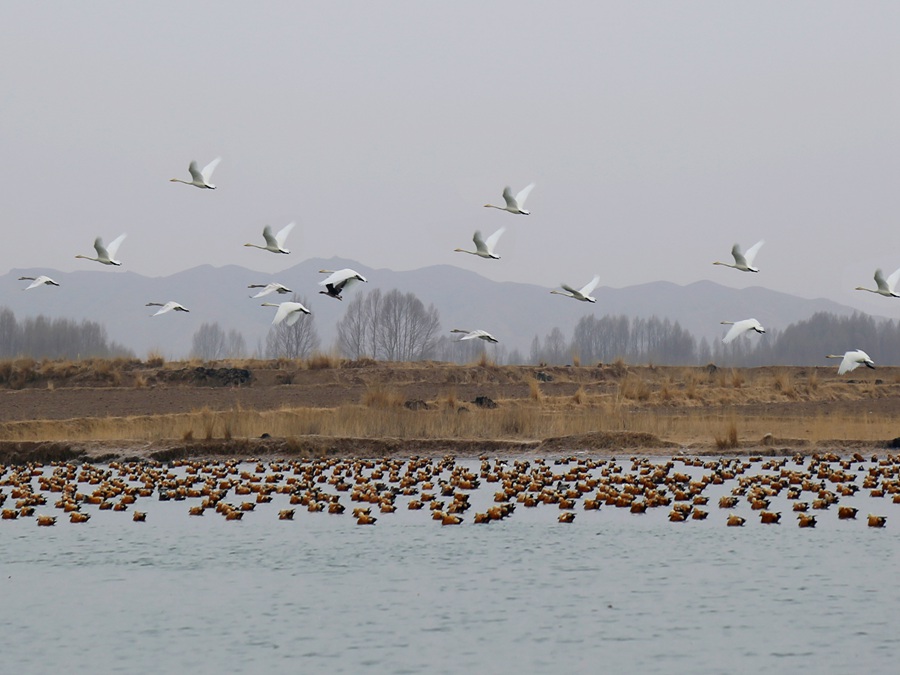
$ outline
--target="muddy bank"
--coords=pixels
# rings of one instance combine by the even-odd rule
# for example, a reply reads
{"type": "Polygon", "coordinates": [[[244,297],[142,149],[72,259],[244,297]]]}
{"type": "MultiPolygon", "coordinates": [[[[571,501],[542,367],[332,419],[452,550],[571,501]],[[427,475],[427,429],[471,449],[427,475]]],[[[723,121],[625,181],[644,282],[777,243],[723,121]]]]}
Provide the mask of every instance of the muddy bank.
{"type": "Polygon", "coordinates": [[[857,451],[879,453],[900,449],[900,438],[877,441],[854,441],[832,440],[810,442],[800,439],[778,439],[766,438],[729,448],[719,448],[714,443],[682,446],[646,433],[628,432],[598,432],[594,433],[527,441],[438,439],[352,438],[337,438],[314,436],[286,439],[237,439],[182,442],[174,441],[161,442],[97,441],[73,442],[24,442],[0,441],[0,464],[19,465],[31,462],[53,462],[168,461],[185,458],[231,460],[286,458],[308,459],[334,457],[339,458],[368,458],[453,455],[462,458],[486,456],[556,456],[587,452],[599,456],[626,455],[643,456],[692,455],[701,456],[733,456],[750,454],[769,456],[809,455],[825,452],[844,454],[857,451]]]}

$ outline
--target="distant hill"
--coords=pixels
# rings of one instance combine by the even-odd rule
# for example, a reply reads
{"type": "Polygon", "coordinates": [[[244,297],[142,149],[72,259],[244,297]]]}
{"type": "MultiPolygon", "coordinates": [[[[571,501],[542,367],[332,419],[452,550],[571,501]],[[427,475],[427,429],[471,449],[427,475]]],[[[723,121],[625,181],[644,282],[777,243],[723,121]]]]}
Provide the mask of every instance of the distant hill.
{"type": "Polygon", "coordinates": [[[141,358],[154,349],[171,359],[189,355],[193,335],[203,322],[216,322],[225,330],[235,329],[243,334],[251,351],[263,345],[275,310],[261,307],[262,299],[251,300],[248,284],[279,281],[308,299],[324,348],[333,343],[336,325],[348,304],[319,294],[320,269],[354,268],[371,281],[348,290],[347,297],[376,288],[414,293],[427,305],[433,303],[439,311],[444,332],[454,328],[490,330],[509,350],[518,349],[527,356],[533,335],[545,336],[556,325],[569,337],[578,320],[586,314],[670,318],[698,337],[714,338],[724,333],[719,321],[755,317],[768,329],[780,329],[823,310],[843,317],[857,310],[825,299],[806,299],[760,287],[734,289],[706,280],[683,286],[661,281],[618,289],[599,287],[595,292],[596,304],[583,303],[548,293],[550,289],[533,284],[493,281],[465,269],[443,264],[409,271],[375,270],[352,260],[312,258],[272,277],[237,266],[213,267],[205,264],[167,277],[145,277],[126,270],[104,269],[66,273],[43,269],[15,269],[0,278],[0,306],[10,307],[19,319],[40,315],[97,321],[106,327],[110,339],[129,347],[141,358]],[[153,308],[143,306],[148,302],[176,300],[191,310],[189,314],[171,313],[150,319],[153,308]],[[25,292],[17,277],[47,274],[62,284],[59,288],[40,288],[25,292]]]}

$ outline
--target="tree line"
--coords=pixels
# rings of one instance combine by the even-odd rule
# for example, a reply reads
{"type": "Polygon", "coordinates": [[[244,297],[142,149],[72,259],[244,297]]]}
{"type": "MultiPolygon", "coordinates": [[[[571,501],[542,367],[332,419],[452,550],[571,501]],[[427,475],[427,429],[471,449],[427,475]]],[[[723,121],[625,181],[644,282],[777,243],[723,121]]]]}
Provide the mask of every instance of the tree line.
{"type": "Polygon", "coordinates": [[[50,319],[42,315],[18,321],[11,309],[0,307],[0,358],[12,358],[20,356],[30,356],[34,358],[69,359],[104,357],[134,357],[133,351],[108,339],[105,327],[98,323],[86,320],[79,322],[65,318],[50,319]]]}
{"type": "MultiPolygon", "coordinates": [[[[846,317],[824,312],[763,335],[752,334],[725,345],[719,340],[697,339],[676,321],[658,317],[634,318],[623,315],[585,315],[578,321],[569,337],[557,326],[542,337],[534,335],[527,355],[501,344],[488,345],[479,339],[461,342],[442,332],[439,311],[432,305],[427,306],[413,293],[375,290],[354,294],[338,324],[334,348],[343,358],[397,361],[435,360],[462,363],[475,362],[484,354],[498,364],[583,364],[608,363],[621,359],[631,364],[752,366],[775,365],[825,365],[824,355],[859,348],[866,350],[877,364],[900,364],[900,321],[880,320],[859,312],[846,317]]],[[[12,311],[4,307],[0,311],[0,357],[71,358],[134,356],[129,349],[108,339],[105,328],[96,322],[38,317],[18,321],[12,311]]],[[[290,326],[284,323],[271,327],[264,344],[259,344],[252,355],[258,358],[308,358],[322,347],[313,314],[290,326]]],[[[203,323],[193,336],[191,356],[208,360],[251,356],[243,335],[238,330],[225,330],[217,323],[203,323]]],[[[294,295],[293,300],[306,304],[306,298],[294,295]]]]}

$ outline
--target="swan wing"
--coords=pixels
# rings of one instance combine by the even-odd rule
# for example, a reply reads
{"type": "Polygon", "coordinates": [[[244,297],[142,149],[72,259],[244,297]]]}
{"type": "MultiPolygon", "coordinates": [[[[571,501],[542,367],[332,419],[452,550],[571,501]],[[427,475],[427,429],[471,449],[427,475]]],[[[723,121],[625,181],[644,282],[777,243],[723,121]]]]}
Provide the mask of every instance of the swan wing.
{"type": "Polygon", "coordinates": [[[513,209],[517,208],[517,203],[511,192],[511,188],[508,186],[506,186],[502,194],[504,200],[508,209],[513,209]]]}
{"type": "Polygon", "coordinates": [[[747,261],[744,255],[741,251],[739,244],[735,243],[732,249],[732,255],[734,259],[737,266],[747,266],[747,261]]]}
{"type": "Polygon", "coordinates": [[[566,291],[573,295],[577,295],[581,292],[564,283],[561,283],[560,286],[566,291]]]}
{"type": "MultiPolygon", "coordinates": [[[[492,254],[499,239],[505,231],[505,227],[502,227],[488,237],[483,243],[486,247],[486,253],[492,254]]],[[[475,240],[476,246],[481,250],[477,240],[475,240]]],[[[476,232],[476,236],[480,236],[480,232],[476,232]]]]}
{"type": "Polygon", "coordinates": [[[844,356],[838,368],[838,374],[840,375],[854,370],[861,364],[857,359],[858,355],[858,351],[849,351],[844,354],[844,356]]]}
{"type": "Polygon", "coordinates": [[[882,270],[880,268],[875,270],[874,278],[878,291],[886,293],[890,291],[888,284],[885,280],[882,270]]]}
{"type": "Polygon", "coordinates": [[[272,233],[270,225],[265,225],[263,231],[263,236],[266,243],[267,247],[278,248],[278,243],[275,237],[272,233]]]}
{"type": "Polygon", "coordinates": [[[198,169],[196,161],[191,161],[189,165],[189,172],[194,183],[204,183],[203,176],[200,170],[198,169]]]}
{"type": "Polygon", "coordinates": [[[99,259],[109,259],[109,255],[101,237],[97,237],[94,242],[94,247],[96,252],[99,259]]]}
{"type": "MultiPolygon", "coordinates": [[[[128,235],[123,233],[111,242],[106,248],[106,252],[109,259],[111,260],[115,257],[120,246],[124,240],[128,235]]],[[[96,247],[96,241],[95,243],[95,249],[96,247]]],[[[99,254],[99,248],[98,251],[99,254]]]]}
{"type": "Polygon", "coordinates": [[[276,235],[275,239],[279,248],[283,247],[287,237],[295,226],[295,222],[292,221],[280,230],[276,235]]]}
{"type": "Polygon", "coordinates": [[[488,254],[489,250],[483,238],[480,230],[475,232],[473,237],[473,241],[476,247],[476,251],[481,254],[488,254]]]}
{"type": "Polygon", "coordinates": [[[747,320],[735,322],[722,340],[724,344],[728,344],[745,332],[750,329],[750,327],[747,320]]]}
{"type": "MultiPolygon", "coordinates": [[[[203,183],[207,183],[209,182],[214,171],[220,162],[222,157],[216,157],[204,167],[201,173],[200,177],[203,183]]],[[[192,166],[196,167],[195,163],[192,163],[192,166]]],[[[192,171],[192,176],[194,175],[192,171]]]]}
{"type": "Polygon", "coordinates": [[[595,275],[591,281],[583,287],[580,291],[581,294],[587,296],[596,288],[599,283],[600,279],[599,275],[595,275]]]}
{"type": "Polygon", "coordinates": [[[746,251],[744,255],[745,261],[748,266],[752,266],[753,262],[761,247],[764,245],[765,241],[764,240],[760,240],[746,251]]]}
{"type": "Polygon", "coordinates": [[[534,188],[536,183],[532,182],[517,193],[515,200],[519,208],[522,209],[524,206],[525,202],[533,188],[534,188]]]}
{"type": "Polygon", "coordinates": [[[887,284],[888,290],[894,294],[898,281],[900,281],[900,267],[887,278],[887,284]]]}

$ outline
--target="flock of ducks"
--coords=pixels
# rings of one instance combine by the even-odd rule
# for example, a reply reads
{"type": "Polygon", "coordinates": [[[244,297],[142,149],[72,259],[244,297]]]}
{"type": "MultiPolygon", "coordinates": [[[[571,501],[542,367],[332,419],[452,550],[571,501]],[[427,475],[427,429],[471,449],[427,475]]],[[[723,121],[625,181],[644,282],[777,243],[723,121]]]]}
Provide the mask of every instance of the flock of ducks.
{"type": "MultiPolygon", "coordinates": [[[[795,511],[799,527],[815,527],[818,518],[856,521],[861,497],[900,504],[900,455],[866,459],[858,453],[846,459],[833,454],[765,460],[761,457],[708,459],[680,457],[665,460],[574,457],[523,460],[487,459],[459,461],[453,458],[280,460],[270,462],[248,461],[177,460],[165,465],[157,462],[113,462],[106,466],[65,462],[0,467],[0,520],[34,519],[38,526],[53,526],[57,521],[50,504],[73,523],[86,523],[99,511],[129,512],[135,521],[147,521],[147,510],[135,510],[140,499],[184,503],[185,516],[217,514],[227,520],[240,520],[249,512],[275,511],[280,520],[291,520],[300,506],[312,513],[344,514],[349,510],[358,525],[371,525],[397,510],[422,511],[443,525],[485,524],[513,517],[519,509],[557,509],[559,522],[572,523],[578,511],[622,510],[638,516],[661,511],[670,522],[716,519],[728,526],[744,526],[756,513],[761,524],[780,524],[782,514],[774,504],[795,511]],[[713,516],[709,503],[717,498],[718,516],[713,516]]],[[[869,527],[885,527],[888,516],[870,514],[866,521],[869,527]]]]}
{"type": "MultiPolygon", "coordinates": [[[[318,283],[326,289],[318,292],[341,301],[343,292],[357,282],[367,282],[365,278],[354,270],[348,268],[340,270],[320,270],[330,276],[318,283]]],[[[247,243],[243,245],[278,254],[290,254],[285,242],[296,224],[291,222],[273,234],[271,226],[265,225],[262,234],[265,244],[247,243]]],[[[222,158],[217,157],[200,170],[196,161],[191,161],[188,168],[191,179],[171,178],[171,182],[181,183],[202,189],[215,190],[216,186],[211,181],[212,175],[222,158]]],[[[717,261],[712,264],[729,267],[744,272],[759,273],[754,261],[765,242],[760,240],[744,252],[736,242],[732,248],[733,263],[717,261]]],[[[504,206],[485,204],[485,208],[493,208],[517,215],[530,215],[530,211],[525,209],[525,202],[535,186],[533,182],[514,195],[508,185],[503,191],[504,206]]],[[[491,260],[501,259],[495,249],[506,228],[502,227],[485,239],[480,231],[474,232],[475,251],[459,248],[454,250],[491,260]]],[[[82,255],[76,257],[118,267],[123,263],[115,258],[126,235],[122,234],[106,246],[100,236],[94,240],[95,257],[82,255]]],[[[290,326],[311,311],[301,303],[294,301],[275,303],[266,301],[261,306],[277,308],[272,325],[284,322],[290,326]]],[[[565,283],[560,284],[563,290],[553,290],[549,292],[584,302],[595,303],[596,299],[591,294],[600,282],[600,275],[595,275],[588,283],[578,289],[565,283]]],[[[731,326],[722,340],[726,345],[751,331],[764,335],[765,330],[757,319],[720,322],[731,326]]],[[[874,361],[863,351],[857,348],[842,355],[828,355],[827,358],[842,358],[838,373],[848,372],[862,365],[874,369],[874,361]]],[[[879,268],[875,273],[876,289],[856,288],[889,297],[900,297],[896,290],[900,274],[900,268],[886,279],[879,268]]],[[[280,283],[273,282],[265,284],[252,284],[248,287],[263,289],[250,297],[255,299],[274,293],[284,294],[294,292],[280,283]]],[[[491,344],[500,341],[490,333],[482,329],[471,330],[453,329],[451,333],[462,333],[460,340],[481,339],[491,344]]],[[[171,311],[188,312],[187,308],[173,300],[165,303],[151,302],[146,306],[161,306],[160,310],[151,315],[155,317],[171,311]]],[[[45,274],[37,277],[19,277],[33,282],[22,290],[29,290],[43,286],[60,286],[45,274]]]]}

